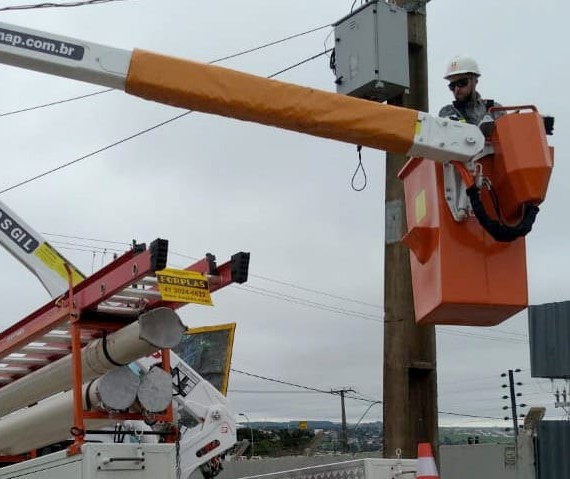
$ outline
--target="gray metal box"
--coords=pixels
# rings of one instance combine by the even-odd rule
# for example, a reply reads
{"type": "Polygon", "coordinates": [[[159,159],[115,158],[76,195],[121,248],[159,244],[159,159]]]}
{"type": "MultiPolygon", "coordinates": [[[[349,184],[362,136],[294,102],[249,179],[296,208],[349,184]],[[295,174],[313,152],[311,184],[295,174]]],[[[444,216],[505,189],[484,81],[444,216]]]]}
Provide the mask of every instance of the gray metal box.
{"type": "Polygon", "coordinates": [[[409,68],[407,14],[406,10],[381,0],[369,2],[334,24],[335,42],[335,74],[338,93],[379,101],[384,101],[406,92],[409,87],[409,68]]]}
{"type": "Polygon", "coordinates": [[[539,425],[537,432],[537,479],[549,479],[570,478],[570,421],[542,421],[539,425]]]}
{"type": "Polygon", "coordinates": [[[556,303],[549,303],[529,307],[529,329],[531,372],[531,377],[570,379],[570,301],[556,303]]]}

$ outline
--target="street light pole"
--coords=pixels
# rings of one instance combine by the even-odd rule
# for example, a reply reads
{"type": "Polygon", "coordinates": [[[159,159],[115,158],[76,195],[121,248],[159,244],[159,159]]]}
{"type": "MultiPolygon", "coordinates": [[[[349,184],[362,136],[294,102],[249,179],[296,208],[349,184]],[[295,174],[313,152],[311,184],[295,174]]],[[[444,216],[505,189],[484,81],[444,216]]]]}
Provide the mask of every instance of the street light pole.
{"type": "Polygon", "coordinates": [[[247,420],[250,431],[251,439],[251,456],[249,457],[253,457],[254,455],[254,441],[253,430],[251,425],[251,421],[250,421],[248,416],[244,413],[240,413],[237,415],[242,416],[244,416],[246,419],[247,420]]]}

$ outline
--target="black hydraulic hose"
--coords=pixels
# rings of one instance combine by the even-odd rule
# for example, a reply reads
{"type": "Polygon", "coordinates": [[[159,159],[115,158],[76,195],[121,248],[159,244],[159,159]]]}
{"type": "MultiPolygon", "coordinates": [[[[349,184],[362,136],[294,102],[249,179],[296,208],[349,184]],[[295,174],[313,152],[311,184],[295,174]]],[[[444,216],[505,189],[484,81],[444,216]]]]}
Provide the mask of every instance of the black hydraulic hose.
{"type": "Polygon", "coordinates": [[[507,225],[500,221],[494,220],[489,216],[480,197],[480,190],[475,184],[466,189],[467,194],[470,199],[474,214],[483,228],[498,242],[511,242],[528,234],[531,230],[539,210],[538,206],[530,203],[523,204],[523,217],[519,223],[513,226],[507,225]]]}

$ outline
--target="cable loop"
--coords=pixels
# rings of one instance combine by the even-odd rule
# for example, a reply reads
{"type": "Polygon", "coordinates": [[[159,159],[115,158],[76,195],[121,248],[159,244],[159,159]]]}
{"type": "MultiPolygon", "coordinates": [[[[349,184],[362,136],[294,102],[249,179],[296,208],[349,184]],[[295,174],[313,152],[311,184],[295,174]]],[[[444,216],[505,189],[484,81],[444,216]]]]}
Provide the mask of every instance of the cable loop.
{"type": "Polygon", "coordinates": [[[354,191],[360,192],[364,190],[367,186],[367,175],[362,163],[362,156],[361,152],[362,148],[362,145],[357,145],[357,149],[358,157],[359,158],[357,167],[352,177],[351,182],[351,186],[354,191]],[[355,186],[355,180],[357,173],[361,169],[364,180],[363,184],[360,188],[355,186]]]}

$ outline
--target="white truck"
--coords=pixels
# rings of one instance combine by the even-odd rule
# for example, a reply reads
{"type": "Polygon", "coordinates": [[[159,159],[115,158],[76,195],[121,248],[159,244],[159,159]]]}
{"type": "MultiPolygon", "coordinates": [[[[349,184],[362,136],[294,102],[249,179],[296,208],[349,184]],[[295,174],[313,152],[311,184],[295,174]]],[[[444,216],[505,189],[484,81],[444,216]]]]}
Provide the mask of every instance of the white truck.
{"type": "MultiPolygon", "coordinates": [[[[163,411],[171,402],[178,436],[174,443],[159,443],[164,425],[159,422],[151,426],[152,414],[145,421],[120,421],[108,420],[87,431],[79,453],[71,455],[65,450],[15,463],[0,469],[0,478],[130,478],[187,478],[199,468],[205,478],[214,477],[221,469],[221,455],[236,444],[236,424],[226,398],[174,353],[170,352],[171,376],[158,367],[162,359],[159,349],[176,345],[185,329],[173,309],[161,307],[147,311],[137,311],[129,301],[128,291],[113,296],[101,308],[127,308],[138,313],[138,320],[105,337],[93,340],[82,350],[83,380],[89,384],[83,400],[120,410],[134,404],[134,396],[122,406],[112,406],[124,400],[130,386],[128,379],[134,378],[139,407],[146,402],[146,410],[163,411]],[[136,359],[130,366],[117,367],[118,363],[128,363],[136,359]],[[143,384],[146,399],[142,401],[143,384]]],[[[54,443],[66,443],[72,428],[72,394],[69,390],[72,367],[69,354],[51,361],[39,358],[37,354],[11,353],[0,360],[0,373],[22,373],[27,359],[41,368],[36,371],[30,370],[20,378],[8,383],[0,383],[0,458],[0,464],[20,460],[32,449],[42,450],[54,443]],[[20,371],[12,362],[20,364],[20,371]]],[[[3,224],[10,224],[11,230],[0,235],[0,243],[39,279],[56,302],[68,288],[64,264],[68,264],[74,282],[80,283],[86,278],[50,245],[44,238],[13,211],[0,202],[0,217],[3,224]],[[51,252],[48,262],[45,256],[34,254],[38,249],[51,252]],[[19,238],[23,239],[27,248],[22,247],[19,238]]],[[[155,298],[157,293],[147,289],[149,297],[155,298]]],[[[68,337],[62,334],[57,337],[57,343],[68,337]]]]}

